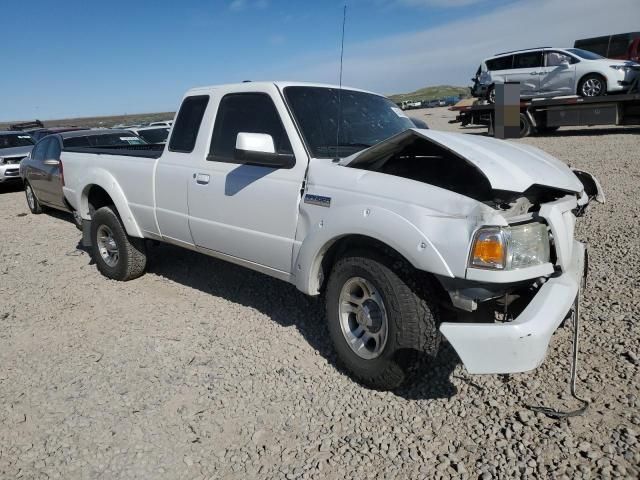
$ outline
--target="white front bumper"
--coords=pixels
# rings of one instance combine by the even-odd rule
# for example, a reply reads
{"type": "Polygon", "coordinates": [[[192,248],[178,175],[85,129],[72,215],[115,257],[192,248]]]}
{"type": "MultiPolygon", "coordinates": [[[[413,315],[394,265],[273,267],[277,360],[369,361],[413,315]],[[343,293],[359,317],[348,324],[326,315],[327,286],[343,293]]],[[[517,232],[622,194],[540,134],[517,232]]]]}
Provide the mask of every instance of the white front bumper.
{"type": "Polygon", "coordinates": [[[552,335],[570,310],[578,293],[584,269],[585,246],[581,243],[574,240],[571,252],[571,261],[565,264],[564,272],[559,276],[548,279],[521,314],[512,322],[500,324],[496,323],[485,324],[479,323],[442,323],[439,329],[457,352],[469,373],[478,374],[512,373],[528,371],[537,368],[543,361],[552,335]]]}
{"type": "Polygon", "coordinates": [[[18,180],[21,178],[19,172],[20,164],[2,164],[0,167],[0,182],[4,181],[13,180],[18,180]]]}

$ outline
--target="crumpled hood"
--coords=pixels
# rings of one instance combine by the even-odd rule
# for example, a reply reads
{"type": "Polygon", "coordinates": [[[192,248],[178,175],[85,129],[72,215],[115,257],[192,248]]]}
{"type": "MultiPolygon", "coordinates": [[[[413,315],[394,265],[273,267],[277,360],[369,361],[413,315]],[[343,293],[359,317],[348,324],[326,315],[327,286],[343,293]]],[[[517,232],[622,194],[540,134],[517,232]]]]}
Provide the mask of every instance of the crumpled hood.
{"type": "Polygon", "coordinates": [[[31,152],[33,145],[29,146],[6,148],[0,149],[0,158],[9,157],[27,156],[31,152]]]}
{"type": "Polygon", "coordinates": [[[570,192],[581,193],[584,187],[580,181],[567,165],[561,161],[537,148],[518,143],[473,135],[420,129],[409,129],[367,149],[340,160],[340,165],[353,167],[377,160],[391,154],[402,148],[415,137],[421,137],[453,152],[478,168],[487,178],[493,189],[519,192],[523,192],[533,185],[547,186],[570,192]]]}

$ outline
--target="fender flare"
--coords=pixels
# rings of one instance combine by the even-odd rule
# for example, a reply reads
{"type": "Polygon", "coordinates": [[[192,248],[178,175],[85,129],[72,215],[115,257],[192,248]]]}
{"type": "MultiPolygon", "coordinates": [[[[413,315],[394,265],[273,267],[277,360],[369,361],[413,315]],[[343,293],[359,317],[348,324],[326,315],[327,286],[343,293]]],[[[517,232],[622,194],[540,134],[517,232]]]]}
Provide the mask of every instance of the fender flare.
{"type": "Polygon", "coordinates": [[[82,182],[85,186],[82,191],[80,196],[79,211],[82,218],[86,220],[90,218],[88,197],[90,191],[93,186],[97,186],[103,189],[110,196],[128,235],[140,238],[144,237],[130,208],[125,195],[117,181],[109,172],[103,169],[93,169],[90,174],[90,180],[86,180],[82,182]]]}
{"type": "Polygon", "coordinates": [[[363,205],[352,205],[333,209],[330,215],[310,226],[308,234],[303,241],[293,264],[294,282],[297,288],[306,294],[315,295],[319,294],[321,264],[325,254],[335,242],[347,236],[356,235],[368,237],[383,243],[396,251],[417,269],[449,277],[455,277],[442,256],[429,239],[413,224],[395,212],[379,207],[370,207],[363,205]]]}

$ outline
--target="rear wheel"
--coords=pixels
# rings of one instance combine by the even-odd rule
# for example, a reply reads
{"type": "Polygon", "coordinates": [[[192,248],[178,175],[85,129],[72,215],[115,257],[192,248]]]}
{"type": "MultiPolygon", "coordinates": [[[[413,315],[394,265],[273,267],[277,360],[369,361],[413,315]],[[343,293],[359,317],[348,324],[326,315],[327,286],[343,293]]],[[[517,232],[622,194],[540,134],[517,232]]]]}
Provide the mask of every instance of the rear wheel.
{"type": "Polygon", "coordinates": [[[530,121],[528,117],[525,113],[520,113],[520,129],[519,134],[521,139],[530,135],[532,130],[532,126],[530,121]]]}
{"type": "Polygon", "coordinates": [[[537,133],[544,134],[549,134],[554,132],[558,130],[560,126],[538,126],[536,129],[537,133]]]}
{"type": "Polygon", "coordinates": [[[605,95],[607,91],[606,80],[601,76],[597,74],[588,74],[580,81],[577,92],[579,96],[586,97],[593,97],[605,95]]]}
{"type": "Polygon", "coordinates": [[[409,382],[428,367],[430,359],[436,356],[441,338],[437,327],[438,310],[433,297],[426,288],[418,288],[405,272],[406,266],[398,267],[398,262],[385,257],[366,253],[352,252],[336,262],[329,279],[326,294],[326,303],[329,332],[340,361],[356,380],[372,388],[383,390],[391,390],[409,382]]]}
{"type": "Polygon", "coordinates": [[[91,249],[92,257],[101,273],[105,276],[115,280],[126,281],[139,277],[144,273],[147,260],[144,239],[128,236],[118,216],[111,207],[102,207],[92,215],[91,228],[91,235],[92,245],[91,249]]]}
{"type": "Polygon", "coordinates": [[[29,182],[25,182],[25,193],[28,206],[32,214],[38,214],[42,213],[42,208],[29,182]]]}

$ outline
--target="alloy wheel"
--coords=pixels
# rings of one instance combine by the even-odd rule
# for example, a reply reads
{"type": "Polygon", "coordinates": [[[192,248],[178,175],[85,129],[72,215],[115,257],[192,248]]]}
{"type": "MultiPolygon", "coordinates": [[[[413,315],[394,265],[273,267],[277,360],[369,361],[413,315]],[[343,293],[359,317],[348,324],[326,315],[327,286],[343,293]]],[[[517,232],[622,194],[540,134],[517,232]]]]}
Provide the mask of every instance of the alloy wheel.
{"type": "Polygon", "coordinates": [[[119,250],[112,231],[107,225],[100,225],[97,230],[97,246],[102,259],[110,267],[114,267],[117,265],[119,258],[119,250]]]}
{"type": "Polygon", "coordinates": [[[589,78],[583,83],[582,88],[582,92],[583,96],[587,97],[591,97],[600,95],[602,91],[603,87],[601,80],[597,78],[589,78]]]}
{"type": "Polygon", "coordinates": [[[347,343],[355,354],[364,359],[371,360],[381,355],[387,342],[388,330],[388,317],[382,298],[372,283],[361,277],[353,277],[346,281],[341,290],[339,302],[339,315],[341,330],[347,343]]]}

